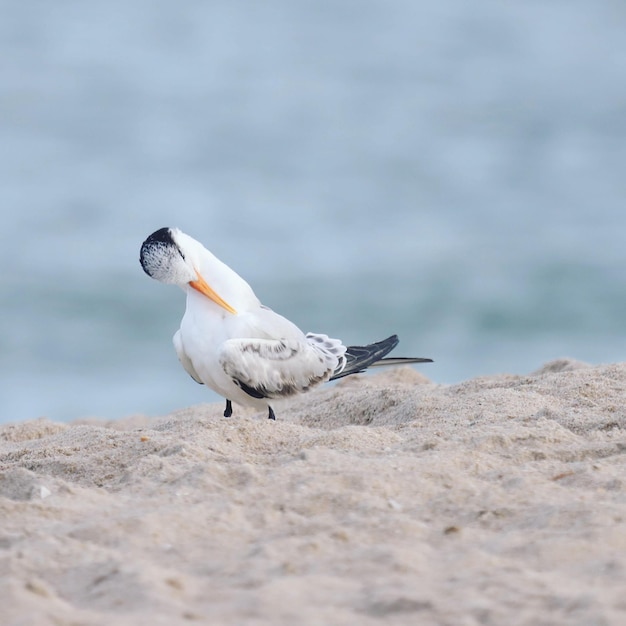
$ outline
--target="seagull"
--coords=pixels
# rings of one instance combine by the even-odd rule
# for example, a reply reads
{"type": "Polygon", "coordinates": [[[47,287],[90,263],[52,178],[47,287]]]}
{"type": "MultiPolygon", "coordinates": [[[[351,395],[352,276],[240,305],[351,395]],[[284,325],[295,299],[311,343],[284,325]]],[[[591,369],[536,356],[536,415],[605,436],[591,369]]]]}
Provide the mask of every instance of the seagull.
{"type": "Polygon", "coordinates": [[[179,360],[186,371],[195,381],[212,389],[226,399],[225,417],[232,416],[232,403],[267,410],[269,419],[275,420],[272,402],[308,391],[322,383],[365,371],[369,366],[432,362],[429,358],[384,358],[398,343],[398,337],[393,335],[381,341],[364,346],[344,346],[341,341],[318,333],[304,333],[293,323],[262,304],[246,281],[197,241],[177,228],[164,227],[151,234],[141,245],[140,264],[147,275],[163,283],[178,285],[186,292],[186,309],[179,329],[173,337],[173,343],[179,360]]]}

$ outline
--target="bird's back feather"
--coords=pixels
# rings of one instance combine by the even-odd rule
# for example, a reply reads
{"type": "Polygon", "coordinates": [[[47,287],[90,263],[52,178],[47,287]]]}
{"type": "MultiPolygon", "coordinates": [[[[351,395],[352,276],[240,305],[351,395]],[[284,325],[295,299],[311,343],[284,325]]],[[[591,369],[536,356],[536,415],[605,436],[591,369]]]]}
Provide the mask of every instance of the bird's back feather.
{"type": "Polygon", "coordinates": [[[252,397],[261,398],[281,398],[308,391],[311,387],[328,380],[337,367],[339,360],[335,354],[315,347],[308,342],[283,339],[279,340],[269,339],[247,338],[245,339],[230,339],[224,342],[220,350],[219,361],[224,371],[234,383],[252,397]]]}

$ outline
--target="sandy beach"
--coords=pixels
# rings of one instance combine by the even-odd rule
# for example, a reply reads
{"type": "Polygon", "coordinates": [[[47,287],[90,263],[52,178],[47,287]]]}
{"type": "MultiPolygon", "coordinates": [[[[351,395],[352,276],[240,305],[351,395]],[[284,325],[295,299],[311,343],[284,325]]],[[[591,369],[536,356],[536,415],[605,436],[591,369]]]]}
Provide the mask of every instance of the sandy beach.
{"type": "Polygon", "coordinates": [[[222,403],[196,406],[159,418],[134,416],[113,423],[90,419],[68,424],[41,419],[0,427],[0,623],[4,626],[77,626],[210,624],[291,625],[415,624],[460,626],[487,625],[621,625],[626,623],[626,363],[592,367],[573,361],[550,362],[532,374],[485,377],[450,386],[434,384],[410,367],[351,378],[276,407],[277,422],[237,407],[233,418],[224,419],[222,403]]]}

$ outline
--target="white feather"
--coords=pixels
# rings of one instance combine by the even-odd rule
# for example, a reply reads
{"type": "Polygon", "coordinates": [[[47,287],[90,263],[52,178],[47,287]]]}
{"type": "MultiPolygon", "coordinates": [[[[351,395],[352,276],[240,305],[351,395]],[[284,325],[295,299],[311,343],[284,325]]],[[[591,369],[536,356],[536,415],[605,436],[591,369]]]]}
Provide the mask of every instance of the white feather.
{"type": "Polygon", "coordinates": [[[241,383],[267,398],[281,398],[304,392],[317,385],[328,380],[338,366],[339,360],[336,354],[315,343],[284,339],[229,339],[222,345],[219,355],[219,362],[225,372],[233,381],[241,383]]]}
{"type": "Polygon", "coordinates": [[[184,349],[181,336],[181,332],[179,329],[173,337],[173,343],[179,360],[186,372],[199,384],[203,384],[203,382],[195,370],[191,361],[187,355],[184,349]]]}

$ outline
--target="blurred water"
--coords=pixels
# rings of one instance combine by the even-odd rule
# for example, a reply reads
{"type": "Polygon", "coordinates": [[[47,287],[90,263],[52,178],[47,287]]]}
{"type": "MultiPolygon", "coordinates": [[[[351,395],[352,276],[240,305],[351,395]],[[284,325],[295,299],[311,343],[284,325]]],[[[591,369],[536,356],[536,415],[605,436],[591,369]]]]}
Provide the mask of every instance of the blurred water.
{"type": "Polygon", "coordinates": [[[309,330],[323,331],[355,344],[399,332],[402,354],[434,357],[436,363],[422,370],[438,383],[491,373],[530,371],[551,358],[569,356],[594,363],[623,360],[626,349],[626,282],[624,271],[626,128],[626,6],[614,0],[533,2],[382,0],[289,3],[285,0],[171,3],[162,1],[4,2],[0,2],[0,138],[1,261],[0,422],[43,416],[63,420],[94,415],[113,418],[134,413],[158,414],[216,397],[190,380],[179,366],[170,342],[185,307],[182,292],[147,279],[138,263],[139,245],[149,233],[163,225],[176,225],[198,239],[250,281],[264,302],[309,330]]]}

